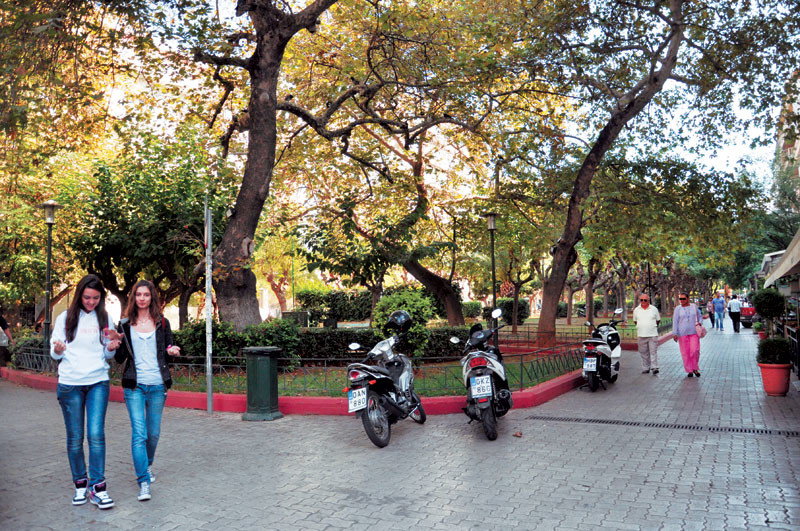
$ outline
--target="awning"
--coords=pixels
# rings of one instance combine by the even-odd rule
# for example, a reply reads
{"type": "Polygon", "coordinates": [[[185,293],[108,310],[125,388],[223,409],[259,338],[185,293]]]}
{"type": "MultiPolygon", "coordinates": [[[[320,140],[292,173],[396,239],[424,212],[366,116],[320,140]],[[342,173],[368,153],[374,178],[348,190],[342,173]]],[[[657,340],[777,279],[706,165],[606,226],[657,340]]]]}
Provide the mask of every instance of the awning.
{"type": "Polygon", "coordinates": [[[800,229],[796,234],[780,260],[776,265],[766,280],[764,286],[767,287],[771,285],[781,278],[796,274],[800,274],[800,229]]]}

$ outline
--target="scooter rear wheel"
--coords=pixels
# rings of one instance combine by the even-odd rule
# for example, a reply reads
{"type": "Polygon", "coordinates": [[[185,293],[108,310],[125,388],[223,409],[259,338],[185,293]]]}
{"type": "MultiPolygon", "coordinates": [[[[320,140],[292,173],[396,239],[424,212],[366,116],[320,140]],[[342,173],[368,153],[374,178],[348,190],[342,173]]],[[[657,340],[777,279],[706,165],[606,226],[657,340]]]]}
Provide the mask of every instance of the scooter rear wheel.
{"type": "Polygon", "coordinates": [[[491,406],[481,410],[481,419],[487,439],[491,441],[496,440],[498,435],[497,430],[497,420],[493,408],[491,406]]]}
{"type": "Polygon", "coordinates": [[[367,404],[366,408],[362,413],[362,421],[366,434],[373,443],[380,448],[387,446],[389,442],[391,434],[391,426],[386,411],[380,403],[380,397],[376,392],[369,390],[367,397],[367,404]]]}
{"type": "Polygon", "coordinates": [[[590,390],[594,392],[598,389],[599,385],[599,378],[596,372],[587,372],[586,375],[587,380],[587,384],[590,390]]]}

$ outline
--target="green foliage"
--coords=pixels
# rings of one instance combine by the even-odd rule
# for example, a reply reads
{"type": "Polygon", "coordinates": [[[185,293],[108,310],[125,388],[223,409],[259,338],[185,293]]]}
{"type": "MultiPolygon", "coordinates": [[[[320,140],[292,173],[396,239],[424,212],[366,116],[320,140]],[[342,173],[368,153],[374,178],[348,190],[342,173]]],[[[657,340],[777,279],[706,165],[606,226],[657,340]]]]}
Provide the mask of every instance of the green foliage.
{"type": "Polygon", "coordinates": [[[299,330],[295,322],[287,319],[276,319],[251,326],[246,328],[243,334],[245,339],[246,346],[272,346],[281,348],[282,352],[280,357],[289,359],[288,365],[293,367],[299,364],[300,358],[300,348],[301,344],[299,330]]]}
{"type": "Polygon", "coordinates": [[[773,289],[763,289],[756,292],[752,297],[752,302],[757,312],[761,317],[770,321],[783,315],[786,302],[785,296],[773,289]]]}
{"type": "MultiPolygon", "coordinates": [[[[512,323],[513,306],[514,298],[497,298],[497,308],[499,308],[503,311],[501,318],[507,325],[512,323]]],[[[530,314],[530,306],[527,298],[520,298],[518,301],[517,315],[516,322],[521,325],[530,314]]],[[[483,317],[487,322],[491,317],[492,308],[488,306],[483,309],[483,317]]]]}
{"type": "MultiPolygon", "coordinates": [[[[413,325],[404,339],[408,346],[408,352],[410,356],[418,357],[423,355],[430,335],[426,326],[427,322],[434,316],[431,300],[417,291],[404,290],[383,296],[376,306],[373,323],[373,327],[382,331],[390,314],[397,310],[404,310],[412,317],[413,325]]],[[[401,350],[405,347],[401,343],[401,350]]]]}
{"type": "Polygon", "coordinates": [[[562,318],[567,317],[568,311],[568,305],[566,302],[560,301],[558,302],[557,311],[557,316],[558,318],[562,318]]]}
{"type": "MultiPolygon", "coordinates": [[[[431,304],[436,317],[442,319],[446,319],[447,317],[446,311],[444,305],[441,300],[430,291],[427,287],[405,286],[400,286],[398,287],[394,287],[386,288],[383,293],[383,296],[385,296],[404,291],[413,292],[419,292],[429,300],[431,304]]],[[[453,283],[452,286],[460,302],[461,298],[461,287],[458,283],[453,283]]]]}
{"type": "Polygon", "coordinates": [[[362,321],[369,318],[371,310],[371,294],[366,290],[352,291],[305,289],[297,292],[296,298],[300,308],[310,312],[310,326],[316,326],[322,319],[329,318],[348,321],[362,321]]]}
{"type": "Polygon", "coordinates": [[[786,338],[767,338],[759,341],[758,347],[757,362],[763,364],[787,364],[791,363],[792,350],[790,340],[786,338]]]}
{"type": "Polygon", "coordinates": [[[753,323],[753,330],[756,332],[760,332],[764,330],[764,325],[762,322],[758,321],[757,321],[753,323]]]}
{"type": "Polygon", "coordinates": [[[467,301],[462,303],[462,310],[464,317],[469,318],[477,318],[481,316],[483,304],[479,301],[467,301]]]}
{"type": "MultiPolygon", "coordinates": [[[[601,299],[595,298],[593,303],[594,307],[594,314],[595,316],[602,311],[603,304],[601,299]]],[[[573,307],[576,315],[580,315],[580,311],[584,310],[585,312],[586,302],[581,302],[575,303],[573,307]]]]}
{"type": "MultiPolygon", "coordinates": [[[[213,363],[228,364],[237,364],[241,348],[248,345],[246,336],[236,331],[231,323],[214,320],[212,324],[212,340],[213,344],[212,359],[213,363]]],[[[175,344],[181,348],[182,357],[191,363],[204,364],[206,353],[206,325],[204,320],[192,320],[178,330],[173,331],[175,344]]]]}

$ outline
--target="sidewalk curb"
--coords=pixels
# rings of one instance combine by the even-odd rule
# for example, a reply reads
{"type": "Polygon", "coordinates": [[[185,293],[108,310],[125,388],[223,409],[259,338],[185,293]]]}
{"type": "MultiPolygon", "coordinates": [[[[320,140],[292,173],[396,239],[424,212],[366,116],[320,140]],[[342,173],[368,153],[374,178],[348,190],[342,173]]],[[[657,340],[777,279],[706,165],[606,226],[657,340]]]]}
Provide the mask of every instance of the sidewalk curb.
{"type": "MultiPolygon", "coordinates": [[[[539,385],[520,391],[513,391],[514,409],[535,407],[580,386],[584,381],[580,370],[576,370],[539,385]]],[[[347,411],[347,399],[343,397],[288,397],[279,397],[279,410],[286,415],[350,415],[347,411]]],[[[11,382],[37,389],[48,391],[55,391],[58,383],[56,377],[47,376],[1,367],[0,377],[11,382]]],[[[465,402],[465,396],[427,397],[423,399],[423,404],[428,415],[461,413],[465,402]]],[[[197,392],[169,390],[165,406],[192,409],[206,410],[206,393],[197,392]]],[[[213,394],[214,412],[223,412],[242,413],[246,411],[246,394],[213,394]]],[[[122,386],[111,385],[108,399],[115,402],[124,402],[122,386]]]]}

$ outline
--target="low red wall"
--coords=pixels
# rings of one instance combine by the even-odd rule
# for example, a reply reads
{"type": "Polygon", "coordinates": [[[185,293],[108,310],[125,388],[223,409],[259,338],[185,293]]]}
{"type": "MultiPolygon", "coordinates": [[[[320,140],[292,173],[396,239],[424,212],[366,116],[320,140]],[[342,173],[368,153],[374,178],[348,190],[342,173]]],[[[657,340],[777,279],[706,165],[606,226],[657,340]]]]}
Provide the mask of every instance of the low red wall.
{"type": "MultiPolygon", "coordinates": [[[[544,383],[521,391],[513,391],[514,408],[526,408],[533,407],[548,401],[581,385],[584,380],[579,369],[544,383]]],[[[314,415],[347,415],[347,397],[288,397],[279,397],[279,409],[283,414],[314,415]]],[[[55,391],[57,386],[57,378],[12,369],[0,367],[0,376],[6,380],[37,389],[55,391]]],[[[426,397],[422,401],[428,415],[460,413],[465,405],[465,395],[458,396],[426,397]]],[[[166,406],[206,410],[206,393],[172,390],[168,394],[166,406]]],[[[246,411],[246,394],[226,394],[214,393],[213,398],[213,411],[242,413],[246,411]]],[[[123,402],[123,389],[119,386],[111,386],[110,401],[123,402]]]]}

